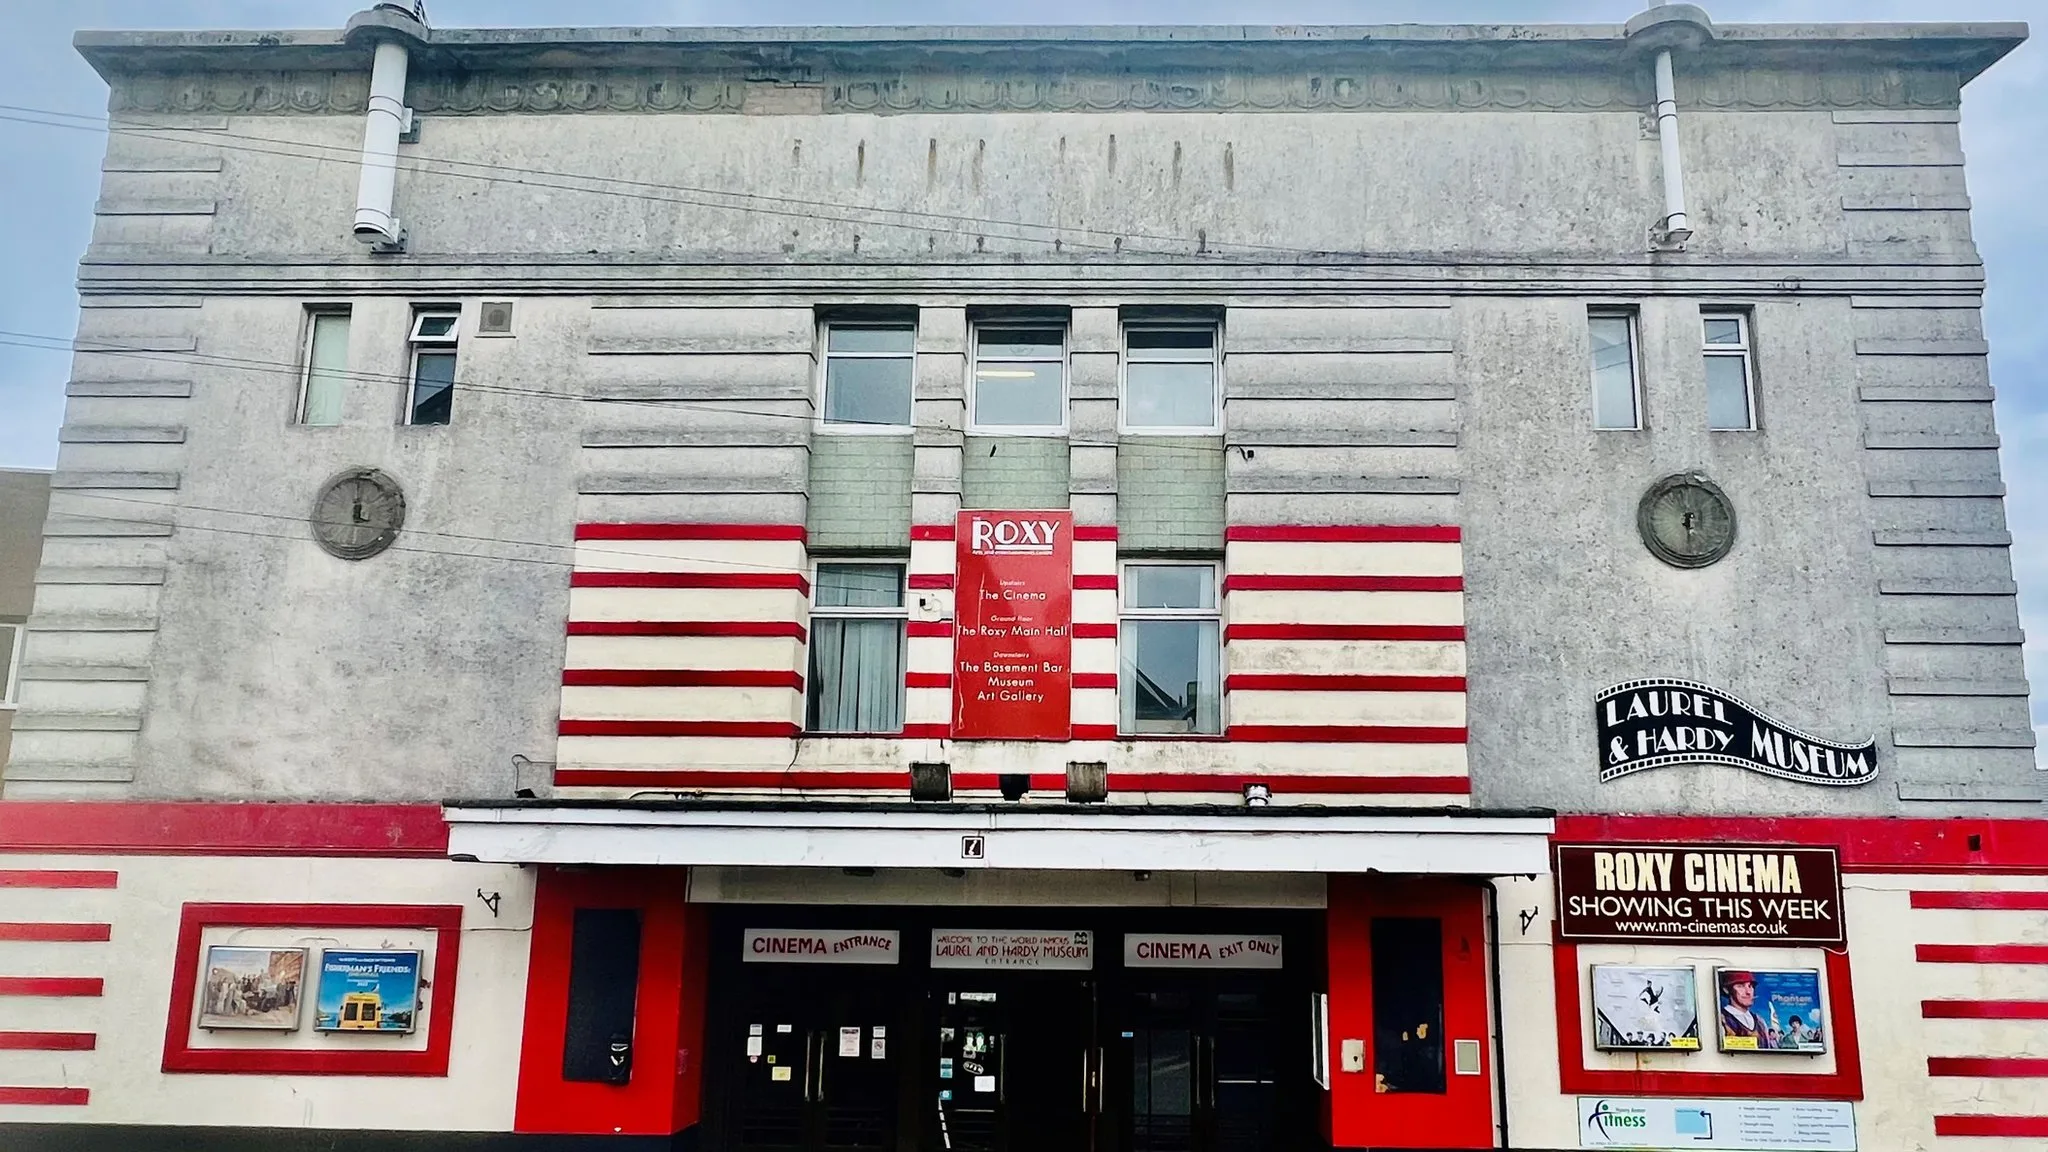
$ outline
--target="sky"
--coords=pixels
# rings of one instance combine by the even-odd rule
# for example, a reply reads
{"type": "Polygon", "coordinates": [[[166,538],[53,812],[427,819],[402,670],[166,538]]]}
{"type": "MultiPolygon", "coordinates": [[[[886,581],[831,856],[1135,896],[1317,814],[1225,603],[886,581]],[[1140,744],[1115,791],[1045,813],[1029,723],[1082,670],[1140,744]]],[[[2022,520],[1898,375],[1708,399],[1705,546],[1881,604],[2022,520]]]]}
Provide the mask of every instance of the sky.
{"type": "MultiPolygon", "coordinates": [[[[1966,89],[1962,129],[1977,241],[1988,269],[1985,325],[1990,340],[2016,576],[2019,580],[2037,732],[2048,733],[2048,603],[2048,322],[2048,214],[2040,211],[2040,189],[2048,184],[2048,43],[2026,43],[1966,89]]],[[[1641,0],[984,0],[972,3],[755,0],[740,6],[681,0],[428,0],[436,26],[792,24],[1248,23],[1273,24],[1363,23],[1619,22],[1646,6],[1641,0]]],[[[75,270],[89,238],[103,135],[0,121],[0,217],[12,225],[0,277],[0,330],[66,338],[76,329],[75,270]]],[[[371,0],[2,0],[10,10],[0,46],[0,104],[90,115],[105,113],[105,87],[69,46],[78,28],[338,28],[371,0]]],[[[1701,5],[1719,22],[2036,20],[2036,37],[2048,37],[2048,0],[1709,0],[1701,5]]],[[[50,467],[55,459],[68,354],[0,344],[0,467],[50,467]]]]}

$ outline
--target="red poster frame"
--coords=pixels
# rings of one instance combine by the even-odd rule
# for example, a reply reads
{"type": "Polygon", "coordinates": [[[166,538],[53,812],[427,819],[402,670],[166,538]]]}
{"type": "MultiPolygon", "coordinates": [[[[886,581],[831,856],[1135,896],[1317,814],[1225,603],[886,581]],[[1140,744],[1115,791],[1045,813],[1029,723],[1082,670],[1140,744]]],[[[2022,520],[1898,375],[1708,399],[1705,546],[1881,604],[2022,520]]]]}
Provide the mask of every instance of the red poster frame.
{"type": "Polygon", "coordinates": [[[955,523],[955,613],[950,738],[973,740],[1068,741],[1072,738],[1073,546],[1074,528],[1072,510],[977,510],[960,511],[955,523]],[[1039,696],[1037,700],[985,700],[981,698],[1019,690],[1039,696]],[[1019,638],[1010,629],[1037,628],[1037,634],[1019,638]]]}

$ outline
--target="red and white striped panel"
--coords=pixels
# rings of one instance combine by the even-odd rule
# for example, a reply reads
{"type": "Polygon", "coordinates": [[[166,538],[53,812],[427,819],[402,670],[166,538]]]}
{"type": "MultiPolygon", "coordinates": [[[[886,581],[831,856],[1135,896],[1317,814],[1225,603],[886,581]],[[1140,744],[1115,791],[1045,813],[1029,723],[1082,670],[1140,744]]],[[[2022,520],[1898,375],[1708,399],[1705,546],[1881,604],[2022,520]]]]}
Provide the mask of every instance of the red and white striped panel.
{"type": "Polygon", "coordinates": [[[0,1123],[53,1119],[43,1108],[88,1105],[92,1095],[87,1084],[96,1072],[103,997],[118,873],[110,869],[84,869],[63,857],[0,857],[0,1069],[0,1123]]]}
{"type": "Polygon", "coordinates": [[[1920,996],[1919,1044],[1908,1049],[1926,1052],[1926,1114],[1932,1114],[1934,1147],[1991,1151],[2048,1146],[2048,1110],[2040,1103],[2048,1081],[2048,969],[2048,882],[2039,876],[1919,877],[1887,879],[1914,885],[1907,895],[1910,910],[1896,919],[1913,943],[1911,970],[1900,983],[1920,996]]]}
{"type": "Polygon", "coordinates": [[[1433,798],[1435,803],[1460,802],[1468,792],[1461,530],[1453,526],[1234,526],[1227,531],[1224,588],[1227,738],[1246,747],[1238,756],[1244,767],[1311,777],[1353,777],[1355,793],[1433,798]]]}
{"type": "Polygon", "coordinates": [[[638,773],[687,765],[709,770],[751,770],[790,763],[803,719],[803,678],[810,587],[804,529],[800,525],[626,524],[581,524],[576,531],[555,780],[562,786],[632,787],[638,773]]]}

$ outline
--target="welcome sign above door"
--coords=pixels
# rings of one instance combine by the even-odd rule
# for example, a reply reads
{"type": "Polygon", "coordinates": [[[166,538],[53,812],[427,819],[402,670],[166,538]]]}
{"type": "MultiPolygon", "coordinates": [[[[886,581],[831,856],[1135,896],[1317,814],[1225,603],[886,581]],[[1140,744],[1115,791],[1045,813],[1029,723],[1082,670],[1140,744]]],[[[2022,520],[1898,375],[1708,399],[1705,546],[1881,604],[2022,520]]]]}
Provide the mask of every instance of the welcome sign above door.
{"type": "Polygon", "coordinates": [[[1774,721],[1737,698],[1705,684],[1679,679],[1642,679],[1615,685],[1596,697],[1596,721],[1601,759],[1600,780],[1604,782],[1647,769],[1686,763],[1724,764],[1774,777],[1825,786],[1852,786],[1868,783],[1876,774],[1876,742],[1850,743],[1825,740],[1774,721]]]}

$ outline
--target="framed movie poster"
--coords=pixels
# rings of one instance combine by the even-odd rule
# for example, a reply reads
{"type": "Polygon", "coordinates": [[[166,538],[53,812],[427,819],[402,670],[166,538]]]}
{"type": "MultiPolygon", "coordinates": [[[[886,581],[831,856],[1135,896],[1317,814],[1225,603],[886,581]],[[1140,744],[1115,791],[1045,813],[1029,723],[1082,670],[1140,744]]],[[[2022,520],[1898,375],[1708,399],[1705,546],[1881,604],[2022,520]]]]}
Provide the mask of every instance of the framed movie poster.
{"type": "Polygon", "coordinates": [[[1697,1010],[1694,969],[1687,967],[1651,967],[1628,965],[1593,965],[1591,971],[1596,1048],[1602,1050],[1637,1050],[1692,1051],[1702,1047],[1697,1010]]]}
{"type": "Polygon", "coordinates": [[[327,1032],[355,1032],[410,1033],[415,1029],[422,957],[419,951],[352,951],[330,950],[323,953],[315,1018],[315,1030],[327,1032]]]}
{"type": "Polygon", "coordinates": [[[1725,1052],[1749,1052],[1760,1051],[1817,1054],[1827,1052],[1826,1028],[1822,1010],[1819,972],[1815,969],[1787,969],[1783,970],[1716,968],[1716,979],[1720,1049],[1725,1052]]]}
{"type": "Polygon", "coordinates": [[[251,1029],[290,1031],[298,1028],[306,951],[302,948],[277,948],[213,945],[206,949],[205,974],[200,986],[199,1027],[207,1029],[251,1029]]]}

